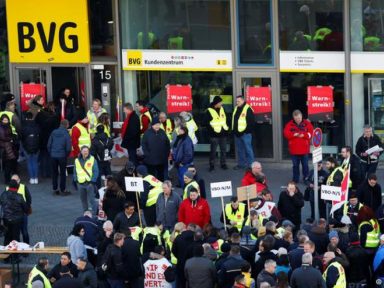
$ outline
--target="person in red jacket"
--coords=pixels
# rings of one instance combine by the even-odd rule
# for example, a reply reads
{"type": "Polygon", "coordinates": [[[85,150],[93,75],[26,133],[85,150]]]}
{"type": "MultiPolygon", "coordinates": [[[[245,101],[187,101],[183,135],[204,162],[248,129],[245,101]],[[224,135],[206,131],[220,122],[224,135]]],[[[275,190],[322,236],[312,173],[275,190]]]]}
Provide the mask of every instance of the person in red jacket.
{"type": "Polygon", "coordinates": [[[246,171],[241,181],[241,186],[247,186],[251,185],[256,184],[257,191],[258,195],[266,188],[267,188],[267,183],[266,178],[263,172],[262,171],[262,166],[260,162],[256,161],[255,161],[251,164],[251,168],[246,171]]]}
{"type": "Polygon", "coordinates": [[[207,224],[209,224],[211,219],[210,212],[210,208],[208,202],[204,199],[199,196],[199,193],[195,187],[190,189],[189,197],[182,202],[179,208],[178,219],[179,222],[183,222],[186,225],[193,223],[200,226],[202,228],[207,224]]]}
{"type": "Polygon", "coordinates": [[[144,105],[146,104],[145,101],[141,100],[137,100],[139,101],[136,101],[136,108],[140,115],[139,114],[140,124],[140,134],[143,135],[146,130],[151,127],[150,124],[152,121],[152,117],[150,113],[148,108],[144,105]]]}
{"type": "Polygon", "coordinates": [[[296,110],[292,112],[293,120],[291,120],[285,125],[284,132],[284,136],[288,142],[288,149],[292,159],[293,167],[293,178],[292,180],[296,183],[298,183],[300,179],[300,161],[302,165],[302,169],[303,179],[307,177],[309,173],[308,162],[308,155],[310,151],[310,141],[312,137],[313,131],[313,127],[309,120],[303,119],[303,116],[300,110],[296,110]]]}
{"type": "Polygon", "coordinates": [[[80,120],[72,127],[71,132],[71,136],[72,150],[70,156],[70,157],[77,158],[80,153],[80,148],[83,146],[91,147],[91,137],[88,128],[89,121],[87,117],[84,115],[80,115],[85,117],[79,117],[80,120]]]}

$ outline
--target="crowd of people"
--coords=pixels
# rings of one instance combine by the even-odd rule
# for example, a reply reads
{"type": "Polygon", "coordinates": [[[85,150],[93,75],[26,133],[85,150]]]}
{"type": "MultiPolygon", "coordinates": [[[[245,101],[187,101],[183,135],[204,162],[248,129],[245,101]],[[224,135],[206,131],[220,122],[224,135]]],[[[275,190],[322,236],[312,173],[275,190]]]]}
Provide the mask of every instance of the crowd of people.
{"type": "Polygon", "coordinates": [[[241,96],[236,97],[236,104],[231,121],[227,121],[221,98],[216,96],[207,110],[205,122],[211,143],[208,171],[215,171],[216,151],[220,146],[220,168],[227,171],[226,148],[230,131],[234,135],[238,161],[235,170],[244,170],[241,186],[256,185],[257,196],[241,202],[234,195],[225,206],[220,218],[222,225],[214,226],[210,217],[218,211],[211,211],[204,180],[200,177],[194,162],[194,147],[198,141],[196,134],[198,128],[191,114],[184,111],[171,119],[164,113],[140,100],[133,105],[127,102],[123,107],[125,118],[119,136],[121,149],[127,154],[128,160],[122,170],[117,173],[111,171],[112,150],[116,148],[108,114],[98,99],[94,99],[88,112],[75,106],[69,89],[65,89],[56,103],[45,104],[43,98],[38,96],[29,103],[30,109],[24,113],[21,122],[16,112],[13,94],[4,101],[4,111],[0,113],[0,144],[7,188],[0,196],[5,232],[4,246],[14,240],[19,241],[21,233],[24,243],[29,243],[28,218],[32,211],[32,198],[26,185],[21,182],[18,174],[18,159],[26,157],[30,185],[38,184],[40,175],[51,172],[53,195],[66,196],[72,193],[66,187],[67,174],[72,167],[73,181],[80,198],[83,214],[74,221],[74,226],[67,239],[68,252],[62,253],[59,263],[50,270],[48,258],[40,258],[27,279],[27,287],[190,287],[371,287],[380,286],[384,278],[384,231],[384,207],[376,172],[380,148],[369,154],[369,149],[375,146],[382,147],[381,141],[367,125],[356,145],[355,154],[349,145],[342,148],[340,166],[335,158],[330,157],[318,165],[318,185],[340,186],[349,171],[349,188],[348,199],[338,207],[319,198],[319,207],[315,207],[314,171],[309,171],[308,158],[313,128],[311,122],[305,119],[300,111],[296,110],[284,130],[292,160],[292,179],[280,193],[278,199],[274,199],[261,163],[255,161],[252,146],[253,110],[241,96]],[[129,192],[125,177],[139,177],[143,179],[144,190],[140,194],[129,192]],[[311,204],[311,217],[302,222],[302,210],[306,200],[311,204]],[[303,192],[298,188],[301,181],[306,187],[303,192]],[[314,220],[317,208],[320,216],[319,220],[314,220]],[[302,179],[300,179],[300,163],[302,167],[302,179]]]}

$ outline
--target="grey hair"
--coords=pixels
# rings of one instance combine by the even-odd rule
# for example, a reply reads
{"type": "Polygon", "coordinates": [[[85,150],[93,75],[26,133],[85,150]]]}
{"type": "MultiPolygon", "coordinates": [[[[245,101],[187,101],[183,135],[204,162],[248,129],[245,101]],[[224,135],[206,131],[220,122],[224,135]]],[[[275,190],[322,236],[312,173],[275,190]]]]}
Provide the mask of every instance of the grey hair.
{"type": "Polygon", "coordinates": [[[168,186],[168,188],[172,189],[172,182],[170,180],[166,180],[162,183],[168,186]]]}
{"type": "Polygon", "coordinates": [[[302,115],[302,112],[299,110],[297,109],[293,111],[292,114],[293,117],[298,115],[302,115]]]}
{"type": "Polygon", "coordinates": [[[260,165],[261,167],[261,163],[257,161],[253,161],[255,162],[252,162],[251,167],[252,168],[257,165],[260,165]]]}
{"type": "Polygon", "coordinates": [[[313,258],[311,254],[309,253],[304,253],[302,257],[302,264],[310,264],[310,265],[312,264],[312,260],[313,258]]]}
{"type": "Polygon", "coordinates": [[[362,127],[365,129],[372,129],[372,126],[368,124],[367,124],[362,127]]]}
{"type": "Polygon", "coordinates": [[[272,260],[273,259],[270,259],[266,260],[266,261],[264,265],[265,268],[269,267],[271,265],[276,265],[276,261],[272,260]]]}

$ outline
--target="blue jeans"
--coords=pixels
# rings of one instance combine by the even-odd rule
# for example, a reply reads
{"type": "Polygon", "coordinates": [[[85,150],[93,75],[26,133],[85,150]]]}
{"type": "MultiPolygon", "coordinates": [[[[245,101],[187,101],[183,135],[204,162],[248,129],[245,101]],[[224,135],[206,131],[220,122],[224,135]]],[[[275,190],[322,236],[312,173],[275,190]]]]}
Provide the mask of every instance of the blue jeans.
{"type": "Polygon", "coordinates": [[[300,161],[302,165],[302,169],[303,179],[307,177],[309,173],[308,162],[308,154],[304,155],[291,155],[293,167],[292,166],[293,176],[292,180],[296,183],[299,183],[300,177],[300,161]]]}
{"type": "Polygon", "coordinates": [[[107,281],[109,284],[111,288],[124,288],[125,286],[124,287],[124,282],[121,280],[109,279],[108,277],[107,281]]]}
{"type": "Polygon", "coordinates": [[[177,171],[178,173],[178,178],[180,187],[183,188],[185,186],[184,181],[184,175],[190,165],[191,164],[188,164],[184,165],[182,167],[178,167],[177,171]]]}
{"type": "Polygon", "coordinates": [[[95,187],[92,183],[82,184],[78,183],[77,185],[82,205],[83,211],[92,211],[94,215],[95,213],[95,187]]]}
{"type": "MultiPolygon", "coordinates": [[[[38,178],[38,171],[39,171],[38,167],[38,163],[39,153],[31,154],[29,154],[25,152],[25,155],[27,159],[27,165],[29,176],[33,179],[38,178]]],[[[49,167],[45,167],[45,169],[49,170],[51,168],[49,167]]]]}
{"type": "Polygon", "coordinates": [[[235,136],[235,144],[237,149],[238,165],[238,166],[245,167],[250,167],[250,166],[255,159],[253,150],[252,141],[252,134],[248,133],[239,137],[235,136]]]}

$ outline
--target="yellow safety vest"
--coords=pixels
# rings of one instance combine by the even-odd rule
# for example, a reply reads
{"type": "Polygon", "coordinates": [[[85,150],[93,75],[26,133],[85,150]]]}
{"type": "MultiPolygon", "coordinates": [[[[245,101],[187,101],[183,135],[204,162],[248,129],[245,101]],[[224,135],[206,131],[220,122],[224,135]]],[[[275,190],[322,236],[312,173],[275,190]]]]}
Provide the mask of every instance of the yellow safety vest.
{"type": "MultiPolygon", "coordinates": [[[[258,220],[260,227],[263,226],[263,222],[264,218],[260,213],[258,216],[258,220]]],[[[245,223],[244,222],[244,226],[249,226],[251,227],[250,217],[249,215],[245,223]]],[[[250,236],[252,240],[257,240],[257,237],[251,233],[250,236]]]]}
{"type": "Polygon", "coordinates": [[[186,121],[186,126],[188,129],[188,134],[191,139],[194,145],[195,144],[198,142],[197,139],[195,132],[198,130],[198,127],[195,121],[191,118],[187,123],[186,121]]]}
{"type": "Polygon", "coordinates": [[[104,125],[103,123],[104,129],[104,131],[108,137],[111,137],[110,126],[104,125]]]}
{"type": "Polygon", "coordinates": [[[226,132],[229,129],[226,122],[226,115],[224,110],[223,107],[221,107],[219,113],[214,109],[212,108],[208,108],[208,110],[212,118],[212,119],[210,122],[210,124],[213,129],[215,133],[220,133],[223,128],[226,132]]]}
{"type": "Polygon", "coordinates": [[[3,115],[7,115],[9,119],[10,126],[13,134],[16,135],[17,135],[16,129],[14,125],[13,124],[12,120],[14,113],[10,111],[4,111],[0,112],[0,118],[3,115]]]}
{"type": "MultiPolygon", "coordinates": [[[[170,234],[168,230],[164,233],[163,237],[164,241],[167,246],[169,253],[170,251],[171,263],[174,265],[178,264],[177,263],[177,259],[173,253],[172,252],[173,243],[170,238],[170,234]]],[[[177,232],[175,232],[175,240],[177,236],[178,238],[179,233],[177,232]]]]}
{"type": "Polygon", "coordinates": [[[137,226],[133,227],[129,227],[129,228],[131,232],[131,236],[134,240],[139,241],[140,241],[140,235],[142,232],[142,228],[137,226]]]}
{"type": "Polygon", "coordinates": [[[200,196],[200,188],[198,183],[194,180],[193,180],[184,187],[183,200],[187,198],[188,196],[188,191],[191,186],[197,189],[199,193],[200,196]]]}
{"type": "MultiPolygon", "coordinates": [[[[343,215],[347,215],[348,211],[349,203],[347,202],[345,203],[344,204],[343,211],[343,215]]],[[[363,206],[363,204],[359,203],[358,204],[358,212],[363,206]]]]}
{"type": "MultiPolygon", "coordinates": [[[[344,177],[347,171],[341,166],[337,167],[331,172],[331,173],[327,179],[327,185],[333,186],[332,185],[334,181],[333,179],[335,174],[337,173],[335,172],[341,171],[343,175],[343,177],[344,177]]],[[[353,187],[352,186],[352,182],[350,178],[348,184],[349,188],[353,187]]]]}
{"type": "Polygon", "coordinates": [[[148,48],[152,46],[156,39],[155,34],[151,32],[148,32],[147,35],[147,44],[149,44],[144,47],[144,45],[143,32],[139,32],[138,35],[138,49],[144,49],[148,48]]]}
{"type": "Polygon", "coordinates": [[[92,178],[93,174],[93,167],[95,160],[95,158],[94,157],[90,155],[88,159],[87,159],[84,164],[84,168],[83,170],[83,168],[80,163],[79,158],[76,158],[75,162],[76,174],[77,178],[77,182],[81,184],[86,182],[90,182],[92,178]],[[84,171],[84,169],[88,172],[88,174],[84,171]]]}
{"type": "MultiPolygon", "coordinates": [[[[238,120],[238,128],[237,126],[238,132],[242,132],[246,130],[247,126],[246,116],[247,114],[248,109],[253,109],[247,104],[244,105],[242,112],[239,117],[238,120]]],[[[236,114],[238,107],[236,106],[233,113],[232,118],[232,130],[234,127],[234,118],[236,114]]]]}
{"type": "Polygon", "coordinates": [[[165,131],[166,134],[170,141],[172,140],[173,129],[172,128],[172,123],[170,119],[168,119],[166,120],[165,129],[164,126],[161,122],[161,124],[160,128],[165,131]]]}
{"type": "MultiPolygon", "coordinates": [[[[98,116],[93,111],[89,110],[87,113],[87,117],[89,121],[89,129],[88,129],[90,134],[94,134],[96,133],[96,129],[98,122],[98,116]]],[[[100,115],[108,112],[103,108],[101,108],[101,110],[100,115]]]]}
{"type": "Polygon", "coordinates": [[[148,175],[142,179],[145,181],[150,184],[153,188],[149,191],[146,203],[146,207],[150,207],[156,204],[158,197],[163,191],[162,186],[162,182],[158,180],[158,179],[151,175],[148,175]]]}
{"type": "MultiPolygon", "coordinates": [[[[25,190],[25,185],[23,184],[19,184],[19,187],[17,193],[21,195],[23,197],[24,201],[26,201],[25,190]]],[[[9,186],[6,186],[6,190],[10,189],[9,188],[9,186]]]]}
{"type": "Polygon", "coordinates": [[[146,113],[140,114],[140,129],[143,129],[142,119],[143,115],[147,116],[149,118],[149,122],[153,121],[152,120],[152,117],[149,111],[144,112],[146,113]]]}
{"type": "Polygon", "coordinates": [[[253,287],[251,286],[255,287],[255,280],[252,278],[250,273],[248,272],[242,272],[243,276],[244,275],[246,287],[253,287]]]}
{"type": "MultiPolygon", "coordinates": [[[[80,123],[76,123],[72,128],[76,127],[78,128],[80,132],[80,136],[78,140],[78,145],[80,150],[82,146],[85,146],[90,147],[91,145],[91,141],[90,134],[86,128],[81,124],[80,123]]],[[[72,131],[71,129],[71,133],[72,135],[72,131]]]]}
{"type": "Polygon", "coordinates": [[[149,234],[156,236],[158,241],[158,245],[162,245],[161,238],[161,232],[159,228],[157,227],[147,227],[145,228],[144,229],[143,240],[141,246],[141,253],[143,253],[143,246],[145,237],[149,234]]]}
{"type": "Polygon", "coordinates": [[[40,276],[43,280],[44,284],[44,288],[50,288],[52,287],[50,282],[49,280],[44,273],[37,269],[36,266],[30,271],[27,284],[27,288],[32,288],[32,282],[36,276],[40,276]]]}
{"type": "Polygon", "coordinates": [[[364,221],[359,225],[358,230],[360,236],[360,234],[362,225],[368,224],[372,226],[373,230],[367,233],[366,240],[365,248],[376,248],[379,246],[380,240],[379,238],[380,234],[380,227],[377,221],[373,219],[372,219],[368,222],[369,221],[364,221]]]}
{"type": "Polygon", "coordinates": [[[168,41],[168,48],[172,50],[178,50],[183,49],[183,37],[179,36],[175,36],[177,37],[170,37],[168,41]]]}
{"type": "Polygon", "coordinates": [[[225,205],[225,213],[227,218],[231,221],[237,222],[236,223],[234,226],[240,231],[242,227],[244,219],[245,211],[245,206],[247,206],[243,203],[239,203],[239,206],[235,214],[232,213],[233,209],[232,208],[231,203],[225,205]]]}
{"type": "Polygon", "coordinates": [[[345,271],[341,264],[337,262],[333,262],[328,266],[323,274],[323,278],[325,282],[327,277],[327,272],[329,268],[329,267],[333,266],[337,269],[339,273],[339,277],[336,283],[333,287],[334,288],[346,288],[346,280],[345,271]]]}

